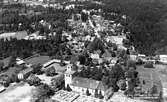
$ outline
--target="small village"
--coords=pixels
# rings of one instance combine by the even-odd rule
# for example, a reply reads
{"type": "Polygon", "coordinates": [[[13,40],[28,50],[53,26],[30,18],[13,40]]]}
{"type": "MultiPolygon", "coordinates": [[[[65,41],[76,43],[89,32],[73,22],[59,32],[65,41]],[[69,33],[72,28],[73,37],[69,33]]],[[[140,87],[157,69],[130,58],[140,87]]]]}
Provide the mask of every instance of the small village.
{"type": "MultiPolygon", "coordinates": [[[[4,30],[0,35],[0,48],[1,46],[0,55],[0,102],[161,102],[164,92],[164,86],[162,83],[162,77],[159,76],[157,71],[159,66],[167,64],[167,55],[163,54],[158,54],[154,56],[149,56],[138,52],[135,48],[130,39],[131,32],[127,30],[123,23],[127,21],[127,16],[113,12],[109,14],[106,14],[114,18],[110,19],[104,18],[105,12],[101,9],[82,9],[78,12],[72,10],[83,6],[79,5],[76,5],[74,1],[70,1],[69,5],[65,2],[61,4],[59,3],[50,6],[57,10],[52,12],[66,13],[73,12],[69,15],[65,14],[61,19],[61,16],[57,18],[62,20],[53,22],[55,17],[51,22],[49,18],[42,19],[34,18],[39,20],[29,24],[31,28],[25,29],[28,24],[18,23],[17,27],[12,28],[10,24],[5,24],[5,27],[0,26],[4,30]],[[6,32],[7,30],[16,29],[16,31],[6,32]],[[16,46],[20,45],[20,49],[16,46]],[[1,53],[1,52],[5,52],[6,49],[6,53],[1,53]],[[62,28],[65,26],[66,29],[62,28]]],[[[36,5],[27,0],[26,6],[30,7],[36,5]]],[[[92,2],[98,5],[103,5],[101,2],[92,2]]],[[[47,8],[48,4],[43,3],[43,7],[47,8]]]]}

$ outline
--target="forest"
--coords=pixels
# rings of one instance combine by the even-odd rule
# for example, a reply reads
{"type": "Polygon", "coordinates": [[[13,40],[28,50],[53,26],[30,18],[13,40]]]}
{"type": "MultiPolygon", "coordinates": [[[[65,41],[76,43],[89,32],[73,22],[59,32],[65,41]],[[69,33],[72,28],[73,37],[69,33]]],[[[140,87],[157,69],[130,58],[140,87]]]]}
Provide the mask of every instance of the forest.
{"type": "Polygon", "coordinates": [[[131,32],[130,37],[131,35],[131,40],[133,43],[133,44],[139,53],[143,53],[147,55],[154,55],[156,50],[159,49],[164,48],[164,45],[165,47],[167,43],[166,28],[167,23],[166,20],[166,15],[167,7],[165,3],[164,2],[166,1],[158,0],[102,0],[105,4],[105,5],[103,8],[104,12],[108,13],[109,12],[116,12],[121,15],[127,15],[127,17],[126,22],[122,22],[122,24],[124,24],[126,28],[126,30],[131,32]]]}

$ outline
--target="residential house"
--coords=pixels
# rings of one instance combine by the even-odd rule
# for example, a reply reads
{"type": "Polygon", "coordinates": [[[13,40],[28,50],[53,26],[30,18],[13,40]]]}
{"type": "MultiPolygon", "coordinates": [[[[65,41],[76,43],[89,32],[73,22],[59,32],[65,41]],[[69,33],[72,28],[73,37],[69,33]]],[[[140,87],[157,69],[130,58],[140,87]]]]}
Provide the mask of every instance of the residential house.
{"type": "Polygon", "coordinates": [[[130,60],[132,60],[136,62],[137,60],[137,55],[133,54],[134,55],[129,55],[130,60]]]}
{"type": "Polygon", "coordinates": [[[31,73],[33,70],[33,68],[28,68],[24,70],[23,70],[18,73],[18,79],[22,80],[28,78],[28,77],[31,73]]]}
{"type": "Polygon", "coordinates": [[[12,32],[0,34],[0,39],[9,40],[12,38],[16,38],[18,40],[25,39],[23,38],[27,36],[27,32],[25,31],[20,31],[18,32],[12,32]]]}
{"type": "Polygon", "coordinates": [[[25,64],[25,61],[19,58],[16,58],[16,63],[17,65],[21,65],[25,64]]]}
{"type": "Polygon", "coordinates": [[[167,64],[167,55],[159,55],[159,62],[165,64],[167,64]]]}
{"type": "Polygon", "coordinates": [[[100,57],[98,53],[91,53],[91,58],[94,59],[99,59],[100,57]]]}
{"type": "Polygon", "coordinates": [[[111,36],[107,38],[111,41],[111,42],[116,44],[119,45],[123,45],[123,39],[127,39],[126,38],[125,36],[111,36]]]}
{"type": "Polygon", "coordinates": [[[146,55],[142,54],[138,54],[137,58],[139,61],[139,59],[143,61],[144,62],[146,62],[146,55]]]}
{"type": "Polygon", "coordinates": [[[3,74],[1,75],[0,76],[0,84],[3,85],[9,82],[9,78],[10,79],[8,75],[4,74],[3,74]]]}

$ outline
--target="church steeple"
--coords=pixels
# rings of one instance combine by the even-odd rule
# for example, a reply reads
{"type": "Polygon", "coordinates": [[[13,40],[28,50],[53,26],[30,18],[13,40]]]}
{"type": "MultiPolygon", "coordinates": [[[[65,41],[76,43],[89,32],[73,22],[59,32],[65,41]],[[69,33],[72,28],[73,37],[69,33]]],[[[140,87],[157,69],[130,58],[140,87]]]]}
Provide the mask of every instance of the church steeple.
{"type": "Polygon", "coordinates": [[[65,75],[64,79],[65,77],[65,87],[68,87],[66,86],[72,84],[73,74],[76,72],[73,70],[73,66],[74,65],[71,64],[67,65],[67,69],[64,75],[65,75]]]}

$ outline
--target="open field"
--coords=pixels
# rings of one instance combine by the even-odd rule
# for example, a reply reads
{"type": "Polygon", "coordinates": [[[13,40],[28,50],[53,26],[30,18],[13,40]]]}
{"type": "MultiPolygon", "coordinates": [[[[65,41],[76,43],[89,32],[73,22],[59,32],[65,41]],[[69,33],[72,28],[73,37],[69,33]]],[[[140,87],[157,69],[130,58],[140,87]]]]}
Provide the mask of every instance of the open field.
{"type": "Polygon", "coordinates": [[[30,86],[27,84],[23,83],[19,83],[19,84],[12,85],[7,88],[3,93],[0,93],[0,102],[30,102],[31,98],[32,98],[32,94],[31,93],[34,88],[35,90],[35,87],[31,86],[30,86]]]}
{"type": "Polygon", "coordinates": [[[167,65],[156,65],[156,72],[158,73],[161,80],[161,81],[163,88],[163,94],[164,102],[167,102],[167,65]]]}
{"type": "Polygon", "coordinates": [[[142,82],[144,80],[145,81],[145,85],[142,84],[142,90],[145,91],[150,90],[150,88],[154,85],[156,85],[158,89],[158,92],[162,91],[162,86],[160,78],[157,72],[156,73],[156,69],[146,68],[145,68],[142,66],[138,66],[137,69],[138,73],[139,71],[139,76],[142,82]]]}

